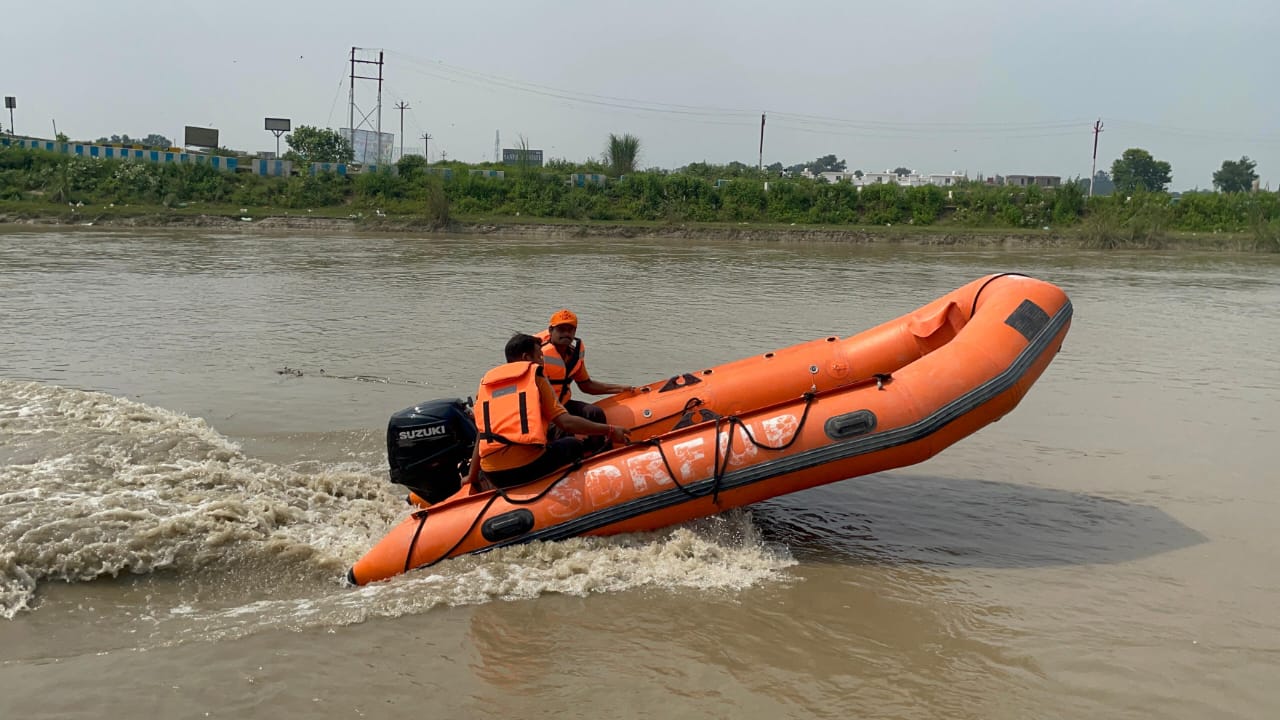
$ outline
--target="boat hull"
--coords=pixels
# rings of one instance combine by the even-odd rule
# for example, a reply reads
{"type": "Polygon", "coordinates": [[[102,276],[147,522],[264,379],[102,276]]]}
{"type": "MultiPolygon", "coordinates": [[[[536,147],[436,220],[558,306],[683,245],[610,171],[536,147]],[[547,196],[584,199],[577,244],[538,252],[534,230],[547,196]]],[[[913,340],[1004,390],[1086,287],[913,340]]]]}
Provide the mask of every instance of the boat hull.
{"type": "Polygon", "coordinates": [[[819,485],[921,462],[1012,411],[1056,355],[1071,324],[1072,307],[1064,292],[1052,284],[1018,275],[994,275],[978,280],[903,317],[846,339],[828,338],[685,375],[601,402],[610,421],[631,426],[636,442],[519,488],[481,492],[466,489],[444,502],[412,513],[352,567],[347,578],[357,585],[379,580],[455,556],[523,542],[652,530],[819,485]]]}

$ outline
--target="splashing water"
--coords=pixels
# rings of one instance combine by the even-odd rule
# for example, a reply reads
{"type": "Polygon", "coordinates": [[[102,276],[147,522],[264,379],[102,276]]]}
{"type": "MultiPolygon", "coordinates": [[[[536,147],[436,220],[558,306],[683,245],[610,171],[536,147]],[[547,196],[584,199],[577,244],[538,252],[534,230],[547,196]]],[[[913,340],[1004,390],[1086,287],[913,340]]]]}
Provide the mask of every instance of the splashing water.
{"type": "Polygon", "coordinates": [[[776,578],[795,562],[785,550],[765,545],[757,534],[748,511],[736,511],[656,533],[516,546],[449,561],[426,573],[413,573],[357,590],[340,585],[344,570],[406,513],[401,490],[387,482],[382,468],[356,462],[329,465],[306,458],[286,467],[246,456],[240,446],[217,433],[202,420],[109,395],[0,379],[0,584],[0,614],[7,618],[38,606],[38,586],[53,580],[72,582],[168,571],[203,588],[147,597],[148,607],[123,613],[146,621],[155,644],[171,643],[176,638],[235,636],[274,627],[292,628],[341,625],[422,612],[433,607],[532,598],[547,592],[580,595],[638,588],[736,590],[776,578]]]}

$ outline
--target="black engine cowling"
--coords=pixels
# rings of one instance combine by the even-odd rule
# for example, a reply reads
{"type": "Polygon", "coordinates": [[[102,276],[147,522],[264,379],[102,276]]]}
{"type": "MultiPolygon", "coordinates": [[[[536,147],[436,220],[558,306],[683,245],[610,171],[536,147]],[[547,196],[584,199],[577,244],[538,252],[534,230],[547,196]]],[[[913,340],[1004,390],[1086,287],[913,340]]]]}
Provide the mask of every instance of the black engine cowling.
{"type": "Polygon", "coordinates": [[[388,458],[391,482],[406,486],[424,500],[434,503],[448,498],[461,488],[463,463],[470,460],[476,436],[476,428],[466,400],[458,399],[440,399],[426,402],[397,412],[389,420],[387,434],[388,458]]]}

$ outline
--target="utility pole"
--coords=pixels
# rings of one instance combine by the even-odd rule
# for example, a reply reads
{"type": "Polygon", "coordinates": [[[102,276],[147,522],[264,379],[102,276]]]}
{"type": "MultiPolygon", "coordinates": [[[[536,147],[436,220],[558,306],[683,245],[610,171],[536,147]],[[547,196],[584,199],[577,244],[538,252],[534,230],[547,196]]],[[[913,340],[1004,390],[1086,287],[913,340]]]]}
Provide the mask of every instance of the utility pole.
{"type": "MultiPolygon", "coordinates": [[[[363,49],[352,46],[350,53],[350,59],[351,69],[350,73],[349,128],[350,134],[349,139],[355,151],[357,147],[355,111],[355,83],[357,79],[377,81],[377,98],[374,112],[376,112],[376,124],[375,129],[377,148],[374,164],[380,164],[382,160],[381,152],[382,148],[381,126],[382,94],[384,58],[384,53],[379,51],[377,60],[357,59],[357,51],[363,49]],[[377,76],[356,75],[357,65],[373,65],[377,67],[377,76]]],[[[367,161],[367,144],[365,152],[356,158],[357,163],[367,161]]],[[[359,125],[365,125],[371,113],[363,115],[359,125]]]]}
{"type": "Polygon", "coordinates": [[[761,125],[760,134],[758,170],[762,172],[763,168],[763,146],[766,116],[763,112],[761,118],[761,125]]]}
{"type": "Polygon", "coordinates": [[[377,155],[376,164],[381,165],[383,161],[381,153],[382,149],[381,117],[382,99],[383,71],[383,52],[379,51],[377,64],[378,68],[377,91],[377,122],[375,130],[378,140],[377,155]]]}
{"type": "Polygon", "coordinates": [[[395,105],[395,109],[400,110],[400,134],[401,142],[400,155],[402,159],[404,155],[404,133],[403,114],[405,109],[411,109],[409,105],[402,100],[395,105]]]}
{"type": "Polygon", "coordinates": [[[351,144],[354,153],[355,141],[355,102],[356,58],[355,56],[357,48],[353,46],[350,51],[350,72],[349,95],[349,118],[348,129],[349,133],[348,138],[351,144]]]}
{"type": "Polygon", "coordinates": [[[432,140],[432,135],[424,132],[421,138],[424,142],[424,156],[426,160],[427,164],[430,164],[429,151],[429,142],[431,138],[432,140]]]}
{"type": "Polygon", "coordinates": [[[1094,186],[1094,182],[1096,174],[1096,161],[1098,141],[1098,136],[1103,130],[1103,123],[1099,118],[1095,123],[1093,130],[1094,137],[1093,158],[1091,169],[1091,174],[1089,184],[1089,197],[1093,197],[1094,186]]]}

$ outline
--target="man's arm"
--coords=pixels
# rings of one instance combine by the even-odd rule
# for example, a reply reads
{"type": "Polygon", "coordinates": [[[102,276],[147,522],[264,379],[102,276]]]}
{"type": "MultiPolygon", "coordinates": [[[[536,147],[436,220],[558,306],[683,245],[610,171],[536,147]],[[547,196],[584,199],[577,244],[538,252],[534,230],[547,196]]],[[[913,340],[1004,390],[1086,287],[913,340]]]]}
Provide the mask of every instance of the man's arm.
{"type": "Polygon", "coordinates": [[[607,437],[615,443],[630,444],[629,431],[626,427],[609,425],[592,421],[566,412],[555,417],[551,422],[566,433],[578,435],[602,435],[607,437]]]}
{"type": "Polygon", "coordinates": [[[479,440],[478,437],[473,447],[473,451],[469,466],[468,475],[466,479],[466,484],[474,485],[478,482],[480,473],[479,440]]]}
{"type": "Polygon", "coordinates": [[[584,393],[592,395],[609,395],[636,390],[634,386],[614,384],[600,382],[590,378],[576,382],[577,385],[584,393]]]}

